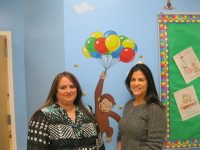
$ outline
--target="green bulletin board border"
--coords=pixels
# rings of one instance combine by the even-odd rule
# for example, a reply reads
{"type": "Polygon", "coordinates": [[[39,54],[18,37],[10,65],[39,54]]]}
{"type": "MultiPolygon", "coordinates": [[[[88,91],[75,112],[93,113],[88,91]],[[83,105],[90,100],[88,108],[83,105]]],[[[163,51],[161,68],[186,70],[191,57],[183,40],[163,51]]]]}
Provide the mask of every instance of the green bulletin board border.
{"type": "Polygon", "coordinates": [[[164,146],[165,149],[178,148],[193,148],[200,147],[200,139],[177,140],[171,141],[173,140],[170,140],[170,96],[169,90],[170,92],[169,79],[169,65],[168,56],[169,51],[168,46],[169,45],[168,40],[168,32],[167,28],[169,23],[200,23],[200,13],[186,13],[188,14],[182,13],[159,13],[158,16],[159,39],[160,62],[161,74],[161,100],[165,105],[167,109],[167,134],[164,146]]]}

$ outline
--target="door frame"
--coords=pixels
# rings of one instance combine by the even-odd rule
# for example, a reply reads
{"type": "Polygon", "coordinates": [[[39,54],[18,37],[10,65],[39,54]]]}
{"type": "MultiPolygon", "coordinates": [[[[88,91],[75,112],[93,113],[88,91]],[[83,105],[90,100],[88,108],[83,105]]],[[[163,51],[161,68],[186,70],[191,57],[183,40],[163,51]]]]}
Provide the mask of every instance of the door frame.
{"type": "Polygon", "coordinates": [[[12,38],[11,31],[0,31],[0,35],[3,35],[7,37],[7,51],[8,55],[7,59],[8,63],[7,61],[8,77],[8,86],[9,98],[9,102],[11,118],[11,129],[12,139],[11,137],[12,145],[12,150],[17,150],[16,135],[15,117],[14,101],[14,97],[13,82],[13,77],[12,60],[12,38]]]}

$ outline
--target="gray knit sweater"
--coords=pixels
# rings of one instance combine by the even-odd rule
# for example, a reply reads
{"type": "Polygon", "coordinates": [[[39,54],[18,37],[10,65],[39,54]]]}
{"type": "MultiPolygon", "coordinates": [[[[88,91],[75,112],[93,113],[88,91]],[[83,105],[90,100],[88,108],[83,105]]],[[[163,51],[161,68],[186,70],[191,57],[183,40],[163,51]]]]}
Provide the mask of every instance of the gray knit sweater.
{"type": "Polygon", "coordinates": [[[123,150],[162,150],[163,148],[163,143],[165,138],[166,132],[166,124],[167,124],[165,111],[159,106],[155,104],[150,104],[148,105],[145,103],[137,106],[133,106],[133,99],[126,104],[122,118],[119,123],[119,128],[118,141],[121,141],[122,149],[123,150]]]}

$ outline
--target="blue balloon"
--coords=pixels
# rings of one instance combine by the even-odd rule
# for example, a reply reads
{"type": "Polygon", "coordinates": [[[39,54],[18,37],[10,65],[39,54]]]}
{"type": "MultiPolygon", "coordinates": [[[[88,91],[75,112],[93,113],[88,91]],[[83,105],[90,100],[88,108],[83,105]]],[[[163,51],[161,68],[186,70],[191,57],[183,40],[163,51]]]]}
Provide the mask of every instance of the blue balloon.
{"type": "Polygon", "coordinates": [[[115,51],[111,53],[111,56],[114,58],[119,58],[121,52],[124,47],[121,45],[120,46],[116,51],[115,51]]]}
{"type": "Polygon", "coordinates": [[[107,31],[105,34],[104,32],[104,36],[105,38],[110,35],[113,34],[117,35],[118,34],[114,31],[111,30],[107,31]]]}
{"type": "Polygon", "coordinates": [[[97,52],[89,52],[92,57],[95,58],[99,58],[103,55],[101,53],[97,52]]]}
{"type": "Polygon", "coordinates": [[[134,48],[133,48],[135,52],[136,54],[138,49],[138,48],[136,44],[134,42],[134,48]]]}

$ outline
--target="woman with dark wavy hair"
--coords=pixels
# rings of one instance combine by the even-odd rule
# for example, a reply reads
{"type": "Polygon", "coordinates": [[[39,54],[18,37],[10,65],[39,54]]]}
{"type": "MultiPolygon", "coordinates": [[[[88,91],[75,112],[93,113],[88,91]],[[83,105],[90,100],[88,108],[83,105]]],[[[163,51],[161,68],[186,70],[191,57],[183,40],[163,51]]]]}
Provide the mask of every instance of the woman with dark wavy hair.
{"type": "Polygon", "coordinates": [[[118,146],[118,150],[159,150],[163,149],[163,144],[166,134],[167,120],[166,122],[165,106],[161,102],[158,97],[154,81],[153,76],[150,70],[145,64],[141,62],[133,66],[128,75],[125,81],[125,84],[133,99],[129,100],[124,108],[123,115],[119,123],[118,146]]]}
{"type": "Polygon", "coordinates": [[[72,73],[68,72],[62,72],[55,77],[53,82],[48,96],[46,101],[44,105],[34,113],[29,123],[28,136],[28,140],[27,149],[30,150],[80,150],[78,149],[91,150],[104,149],[103,141],[101,138],[94,114],[93,114],[90,106],[82,104],[82,95],[83,95],[81,87],[76,77],[72,73]]]}

